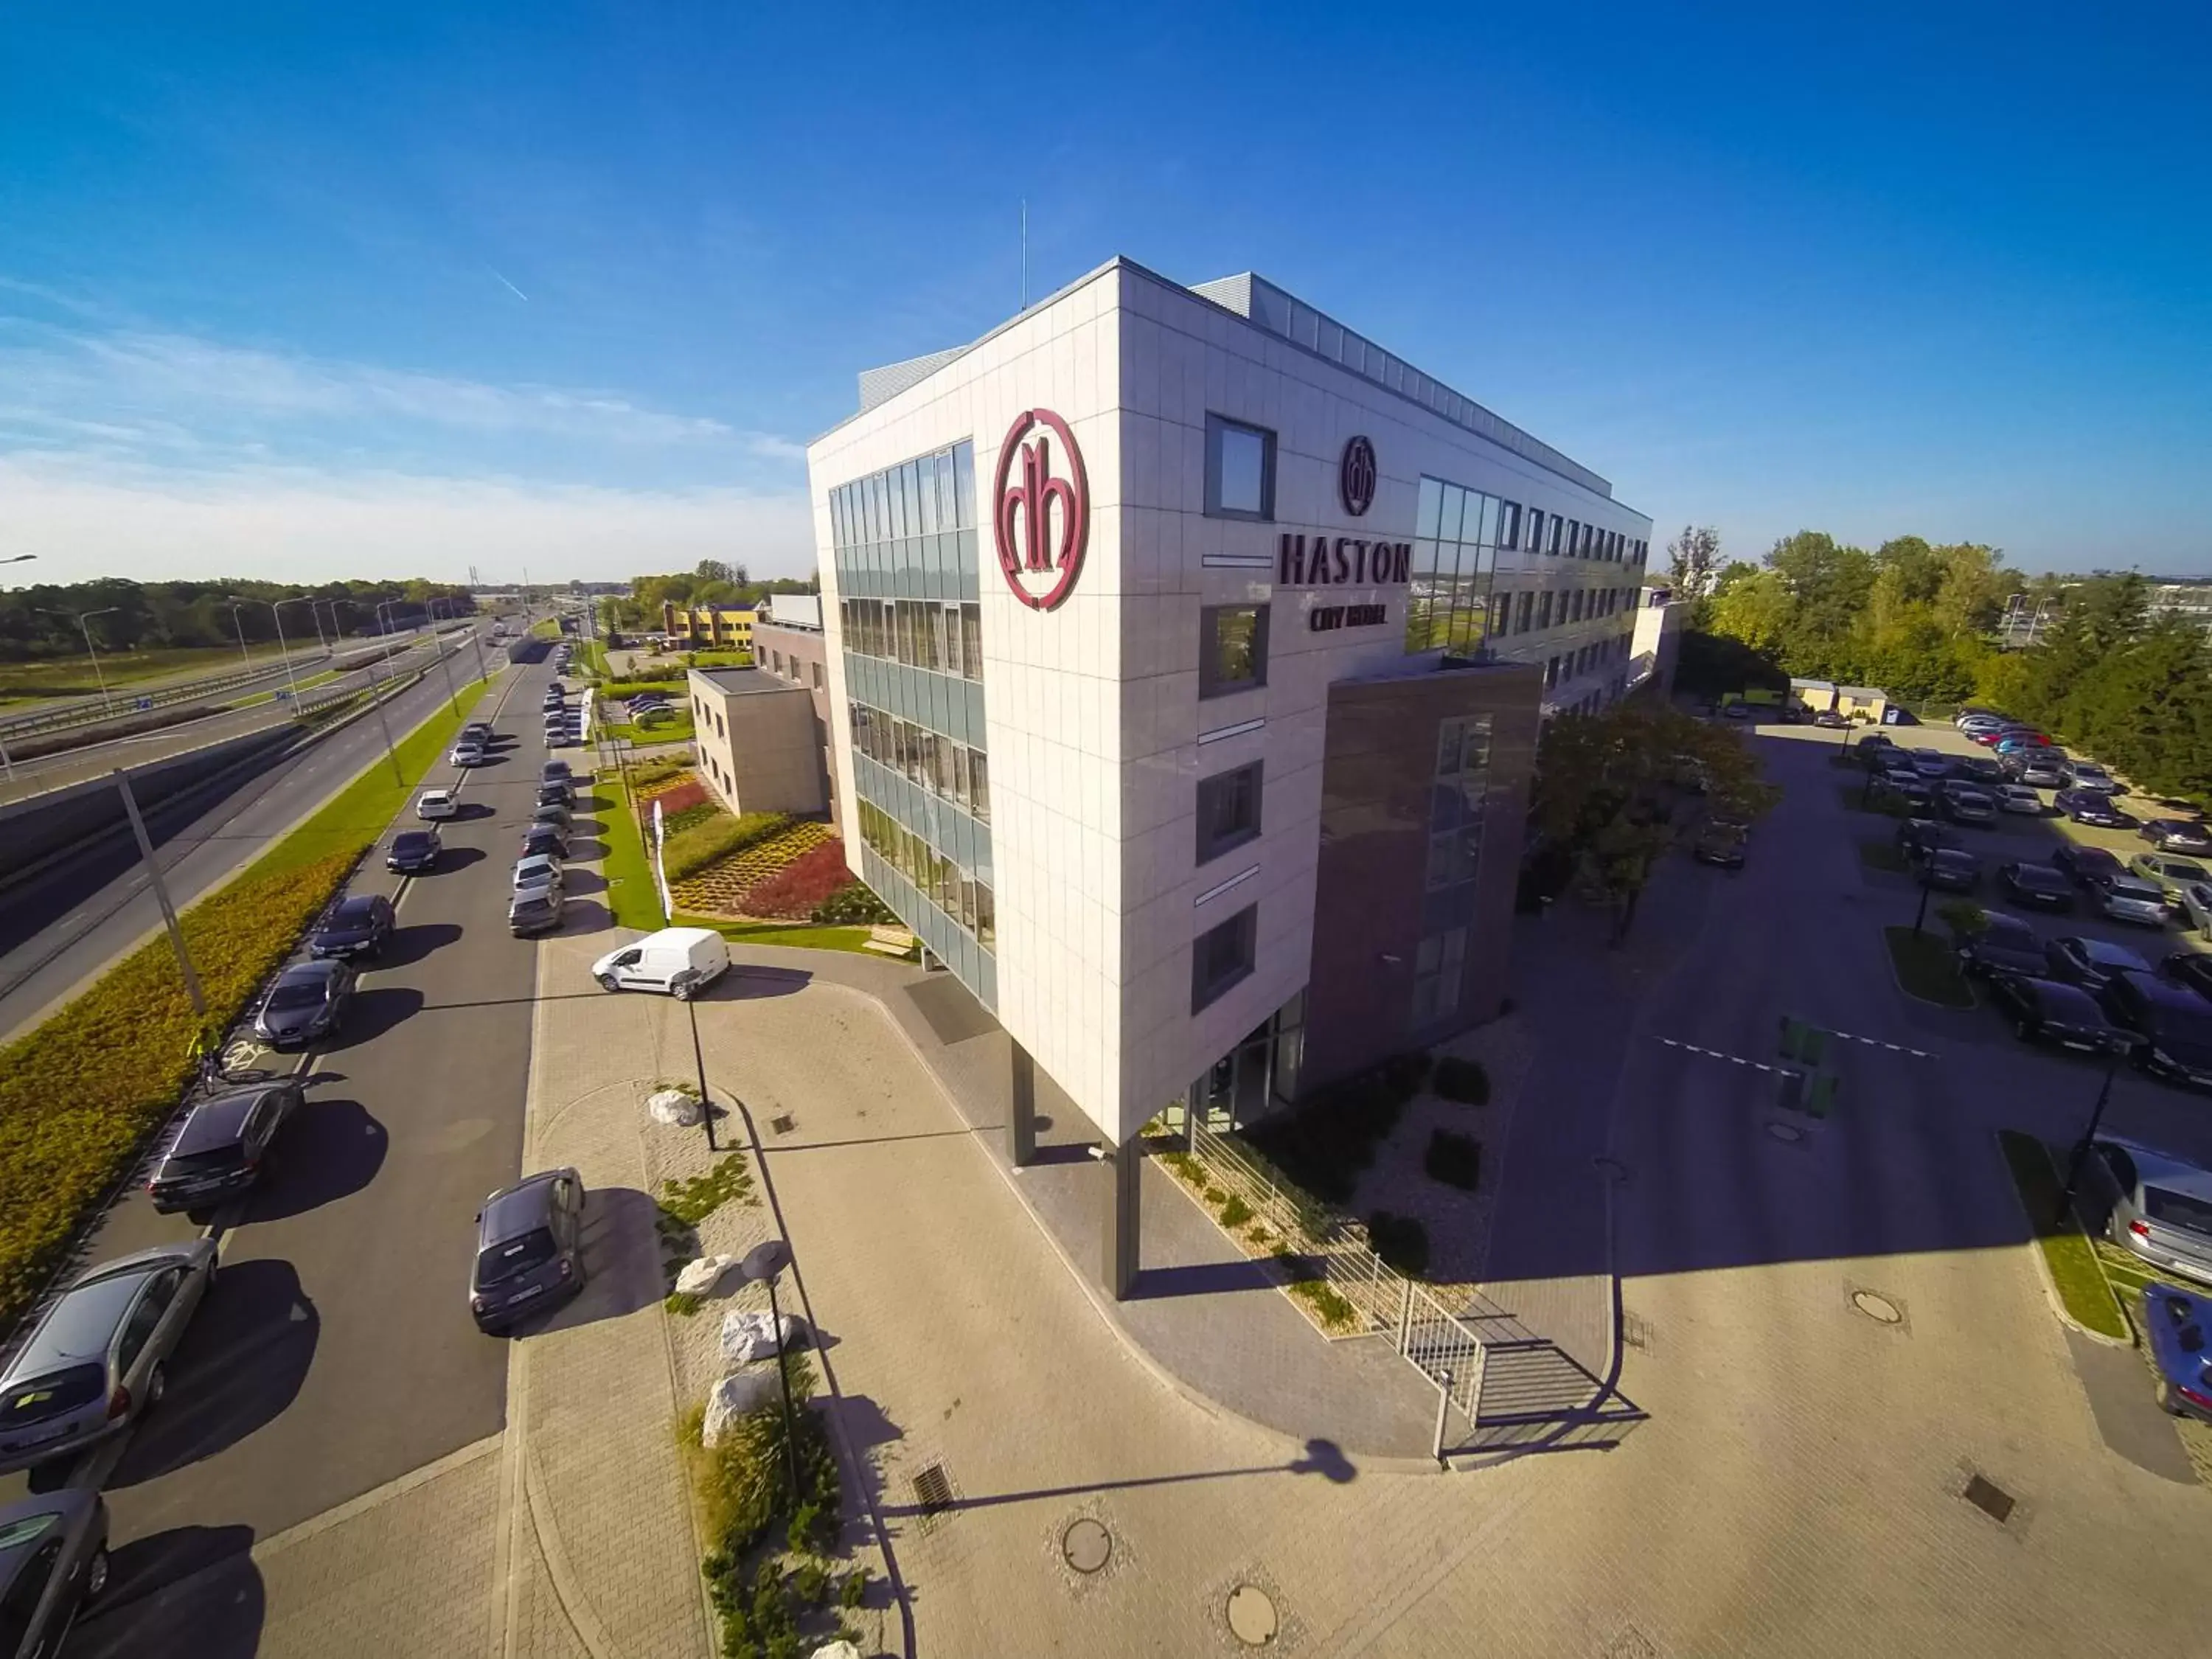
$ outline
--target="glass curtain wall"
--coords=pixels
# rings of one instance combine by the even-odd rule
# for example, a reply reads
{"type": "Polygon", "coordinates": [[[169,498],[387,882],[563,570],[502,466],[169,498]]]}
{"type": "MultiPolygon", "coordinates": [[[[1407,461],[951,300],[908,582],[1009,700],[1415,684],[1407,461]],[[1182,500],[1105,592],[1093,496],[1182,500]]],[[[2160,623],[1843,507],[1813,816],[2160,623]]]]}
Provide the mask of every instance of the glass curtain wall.
{"type": "Polygon", "coordinates": [[[983,711],[978,541],[972,445],[961,442],[834,489],[829,495],[841,629],[864,879],[987,1007],[996,1008],[995,923],[983,711]]]}
{"type": "Polygon", "coordinates": [[[1406,629],[1406,649],[1409,653],[1442,648],[1458,655],[1472,654],[1491,634],[1490,586],[1498,551],[1518,550],[1522,543],[1523,512],[1522,505],[1426,476],[1420,478],[1406,629]]]}

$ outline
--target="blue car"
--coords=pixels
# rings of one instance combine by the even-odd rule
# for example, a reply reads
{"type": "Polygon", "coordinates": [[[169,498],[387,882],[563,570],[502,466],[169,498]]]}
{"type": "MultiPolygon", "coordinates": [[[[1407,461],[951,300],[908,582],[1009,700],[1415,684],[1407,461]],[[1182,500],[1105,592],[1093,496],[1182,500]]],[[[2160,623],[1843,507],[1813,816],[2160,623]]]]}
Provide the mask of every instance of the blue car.
{"type": "Polygon", "coordinates": [[[2208,1342],[2212,1342],[2212,1300],[2154,1282],[2142,1291],[2144,1323],[2151,1352],[2159,1376],[2157,1402],[2168,1414],[2212,1423],[2212,1358],[2208,1358],[2208,1342]]]}

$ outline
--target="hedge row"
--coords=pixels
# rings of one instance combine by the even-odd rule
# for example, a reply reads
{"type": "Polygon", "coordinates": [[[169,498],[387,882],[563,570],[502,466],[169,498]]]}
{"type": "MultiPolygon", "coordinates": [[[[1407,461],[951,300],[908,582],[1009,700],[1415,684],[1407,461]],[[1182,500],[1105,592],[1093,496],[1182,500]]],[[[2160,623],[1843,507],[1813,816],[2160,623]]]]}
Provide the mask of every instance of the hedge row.
{"type": "MultiPolygon", "coordinates": [[[[0,1050],[0,1328],[23,1316],[54,1269],[81,1220],[125,1172],[148,1133],[169,1115],[193,1073],[191,1049],[198,1026],[166,935],[137,951],[57,1014],[0,1050]]],[[[234,1020],[342,884],[357,854],[347,852],[291,868],[248,875],[185,914],[180,922],[217,1030],[234,1020]]]]}
{"type": "Polygon", "coordinates": [[[791,821],[786,814],[755,811],[734,817],[719,812],[713,817],[669,836],[664,848],[665,870],[670,882],[685,878],[721,858],[763,842],[785,830],[791,821]]]}

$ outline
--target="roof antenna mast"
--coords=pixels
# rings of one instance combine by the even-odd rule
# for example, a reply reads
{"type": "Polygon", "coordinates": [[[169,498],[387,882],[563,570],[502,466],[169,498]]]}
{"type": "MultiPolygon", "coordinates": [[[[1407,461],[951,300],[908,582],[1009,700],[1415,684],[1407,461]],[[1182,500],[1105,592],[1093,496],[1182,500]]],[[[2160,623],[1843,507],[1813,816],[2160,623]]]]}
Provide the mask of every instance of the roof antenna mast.
{"type": "Polygon", "coordinates": [[[1021,309],[1025,311],[1027,307],[1027,248],[1026,228],[1026,200],[1022,198],[1020,205],[1021,284],[1021,309]]]}

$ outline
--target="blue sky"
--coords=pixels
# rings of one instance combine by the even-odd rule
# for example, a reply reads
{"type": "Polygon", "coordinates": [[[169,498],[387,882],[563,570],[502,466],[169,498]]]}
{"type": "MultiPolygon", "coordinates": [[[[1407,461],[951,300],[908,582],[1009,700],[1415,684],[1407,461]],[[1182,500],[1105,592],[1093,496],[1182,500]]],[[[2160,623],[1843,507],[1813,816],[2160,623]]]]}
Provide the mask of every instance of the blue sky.
{"type": "Polygon", "coordinates": [[[0,68],[0,552],[38,551],[38,577],[306,573],[621,576],[720,556],[786,574],[810,564],[801,445],[850,411],[858,369],[972,338],[1018,304],[1018,201],[1028,198],[1033,294],[1121,252],[1185,282],[1255,268],[1605,474],[1660,530],[1711,521],[1736,556],[1808,526],[1870,544],[1894,533],[1996,543],[2025,568],[2119,565],[2212,574],[2197,494],[2212,446],[2212,103],[2199,82],[2212,34],[2201,6],[1730,9],[1256,7],[772,8],[728,5],[246,8],[210,4],[18,12],[0,68]]]}

